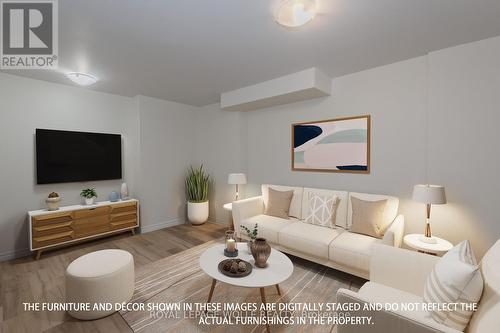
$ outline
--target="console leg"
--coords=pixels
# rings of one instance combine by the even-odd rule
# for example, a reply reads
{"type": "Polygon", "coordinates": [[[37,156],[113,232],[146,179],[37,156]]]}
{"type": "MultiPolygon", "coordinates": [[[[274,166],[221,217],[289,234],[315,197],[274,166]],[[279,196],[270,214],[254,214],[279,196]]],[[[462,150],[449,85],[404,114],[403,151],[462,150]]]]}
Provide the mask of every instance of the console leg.
{"type": "Polygon", "coordinates": [[[43,251],[44,250],[38,250],[36,256],[36,260],[39,260],[43,251]]]}

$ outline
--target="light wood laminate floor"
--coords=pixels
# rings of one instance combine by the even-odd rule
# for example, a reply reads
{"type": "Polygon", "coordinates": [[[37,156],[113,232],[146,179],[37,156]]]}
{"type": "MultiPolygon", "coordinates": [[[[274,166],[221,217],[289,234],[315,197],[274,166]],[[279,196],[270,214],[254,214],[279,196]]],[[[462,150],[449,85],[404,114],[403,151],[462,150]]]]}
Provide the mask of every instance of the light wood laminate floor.
{"type": "Polygon", "coordinates": [[[208,241],[222,237],[226,229],[224,225],[209,223],[199,226],[193,226],[186,224],[138,235],[123,234],[44,253],[40,260],[36,261],[32,256],[0,263],[0,333],[35,332],[102,332],[106,333],[119,332],[133,332],[118,313],[95,321],[78,321],[73,319],[66,314],[52,313],[48,311],[34,312],[28,312],[23,310],[23,302],[64,302],[64,272],[70,262],[84,254],[102,249],[117,248],[129,251],[134,257],[136,269],[142,266],[177,253],[208,241]]]}

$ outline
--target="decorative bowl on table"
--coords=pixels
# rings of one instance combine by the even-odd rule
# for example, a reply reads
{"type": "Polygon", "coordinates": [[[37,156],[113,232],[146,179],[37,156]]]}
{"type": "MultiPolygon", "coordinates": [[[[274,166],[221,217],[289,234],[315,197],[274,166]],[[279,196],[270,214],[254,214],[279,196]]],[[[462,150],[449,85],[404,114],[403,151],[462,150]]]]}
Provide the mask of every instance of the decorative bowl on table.
{"type": "Polygon", "coordinates": [[[227,276],[231,277],[235,277],[235,278],[248,276],[252,271],[252,266],[249,262],[239,259],[225,259],[218,264],[218,268],[221,273],[227,276]]]}

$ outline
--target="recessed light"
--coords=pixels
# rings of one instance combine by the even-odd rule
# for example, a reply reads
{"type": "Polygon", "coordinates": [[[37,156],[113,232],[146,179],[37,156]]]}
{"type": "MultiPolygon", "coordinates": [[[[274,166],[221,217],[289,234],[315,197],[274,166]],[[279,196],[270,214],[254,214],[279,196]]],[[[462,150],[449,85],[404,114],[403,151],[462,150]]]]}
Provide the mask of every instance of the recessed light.
{"type": "Polygon", "coordinates": [[[97,82],[97,78],[89,74],[78,72],[71,72],[66,74],[67,77],[72,81],[82,86],[88,86],[93,84],[97,82]]]}
{"type": "Polygon", "coordinates": [[[286,0],[280,4],[275,16],[276,21],[280,24],[287,27],[298,27],[303,25],[309,22],[315,17],[316,13],[316,2],[313,0],[286,0]]]}

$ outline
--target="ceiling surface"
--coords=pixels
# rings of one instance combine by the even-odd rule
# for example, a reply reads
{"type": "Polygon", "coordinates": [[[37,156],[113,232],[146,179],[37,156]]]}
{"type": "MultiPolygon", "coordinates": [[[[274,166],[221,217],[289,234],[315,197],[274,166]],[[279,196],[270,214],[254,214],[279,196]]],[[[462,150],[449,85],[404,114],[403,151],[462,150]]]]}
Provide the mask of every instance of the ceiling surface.
{"type": "Polygon", "coordinates": [[[500,35],[500,0],[318,0],[319,13],[313,21],[298,29],[285,28],[275,23],[273,13],[279,1],[254,0],[59,0],[59,70],[13,70],[5,72],[74,86],[63,74],[72,71],[83,71],[97,76],[101,81],[88,88],[127,96],[143,95],[200,106],[218,102],[221,93],[315,66],[334,77],[422,55],[434,50],[500,35]]]}

